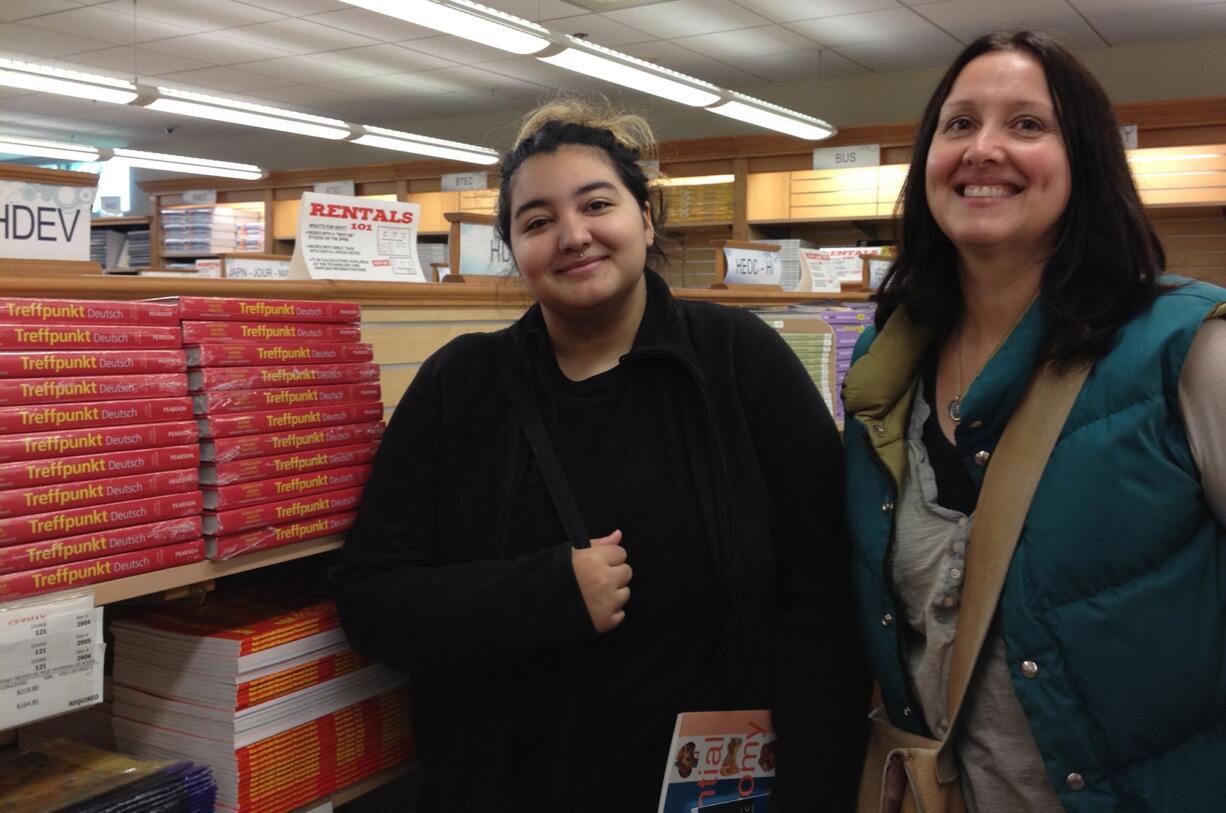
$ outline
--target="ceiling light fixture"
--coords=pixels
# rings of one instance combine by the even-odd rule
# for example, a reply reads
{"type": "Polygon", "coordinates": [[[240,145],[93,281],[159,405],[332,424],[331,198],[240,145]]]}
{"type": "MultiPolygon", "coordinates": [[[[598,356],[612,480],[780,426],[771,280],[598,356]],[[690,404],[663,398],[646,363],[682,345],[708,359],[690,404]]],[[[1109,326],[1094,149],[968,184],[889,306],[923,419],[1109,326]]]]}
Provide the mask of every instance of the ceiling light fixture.
{"type": "Polygon", "coordinates": [[[228,99],[162,87],[157,87],[157,95],[147,101],[142,100],[137,103],[147,109],[273,130],[334,140],[348,139],[352,133],[347,123],[340,120],[228,99]]]}
{"type": "Polygon", "coordinates": [[[70,96],[97,101],[126,104],[137,98],[138,94],[135,84],[124,80],[0,58],[0,85],[29,90],[70,96]]]}
{"type": "Polygon", "coordinates": [[[257,180],[263,177],[265,173],[260,167],[254,165],[121,148],[116,148],[111,151],[115,159],[126,161],[131,166],[150,169],[246,180],[257,180]]]}
{"type": "Polygon", "coordinates": [[[551,45],[548,30],[532,22],[468,0],[352,0],[342,0],[349,4],[516,54],[525,55],[539,53],[551,45]]]}
{"type": "Polygon", "coordinates": [[[669,187],[715,185],[733,183],[735,179],[734,174],[720,174],[718,175],[694,176],[668,177],[652,179],[649,184],[653,186],[669,187]]]}
{"type": "Polygon", "coordinates": [[[566,36],[563,41],[565,48],[556,54],[536,57],[540,60],[593,78],[597,78],[694,107],[705,107],[720,101],[720,88],[692,77],[574,37],[566,36]]]}
{"type": "Polygon", "coordinates": [[[89,162],[98,161],[100,157],[99,150],[91,146],[69,143],[31,139],[15,136],[0,136],[0,153],[30,157],[58,159],[79,162],[89,162]]]}
{"type": "Polygon", "coordinates": [[[494,150],[484,147],[428,137],[390,129],[364,125],[362,134],[351,139],[352,143],[381,148],[471,163],[490,165],[498,162],[499,154],[494,150]]]}
{"type": "Polygon", "coordinates": [[[729,91],[725,101],[707,108],[710,112],[806,140],[819,140],[831,137],[836,132],[836,128],[822,120],[752,97],[729,91]]]}

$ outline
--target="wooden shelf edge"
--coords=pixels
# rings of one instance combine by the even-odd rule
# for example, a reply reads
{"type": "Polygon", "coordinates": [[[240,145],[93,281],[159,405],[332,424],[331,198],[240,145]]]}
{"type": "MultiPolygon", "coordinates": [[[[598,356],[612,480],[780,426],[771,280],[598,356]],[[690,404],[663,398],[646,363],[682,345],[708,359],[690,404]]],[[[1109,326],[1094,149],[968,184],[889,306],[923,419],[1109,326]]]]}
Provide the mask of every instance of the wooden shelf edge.
{"type": "Polygon", "coordinates": [[[309,810],[326,802],[331,802],[334,808],[354,800],[380,787],[409,774],[416,766],[416,761],[408,761],[394,766],[365,779],[340,789],[329,796],[321,798],[297,810],[309,810]]]}
{"type": "Polygon", "coordinates": [[[219,562],[205,561],[128,577],[94,585],[95,606],[100,606],[128,599],[171,590],[251,570],[315,555],[340,548],[344,538],[339,535],[330,535],[219,562]]]}
{"type": "Polygon", "coordinates": [[[91,219],[91,228],[99,228],[149,225],[151,222],[151,217],[147,215],[145,216],[113,216],[95,217],[91,219]]]}

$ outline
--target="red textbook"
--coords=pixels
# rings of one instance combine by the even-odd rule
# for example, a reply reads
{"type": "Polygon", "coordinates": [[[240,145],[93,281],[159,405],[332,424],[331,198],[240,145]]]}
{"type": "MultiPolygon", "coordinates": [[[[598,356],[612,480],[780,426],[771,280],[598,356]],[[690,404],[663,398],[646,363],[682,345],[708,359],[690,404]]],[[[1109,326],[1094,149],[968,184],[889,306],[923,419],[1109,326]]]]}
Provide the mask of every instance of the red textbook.
{"type": "Polygon", "coordinates": [[[182,320],[283,322],[328,322],[351,323],[360,321],[361,307],[358,303],[330,301],[181,296],[168,298],[162,301],[177,301],[182,320]]]}
{"type": "Polygon", "coordinates": [[[184,321],[181,326],[183,345],[199,345],[211,343],[263,343],[268,344],[294,342],[358,342],[361,338],[359,325],[343,324],[308,323],[223,322],[218,321],[184,321]]]}
{"type": "Polygon", "coordinates": [[[31,324],[144,325],[176,325],[181,321],[178,308],[175,304],[156,302],[126,302],[91,300],[29,298],[0,297],[0,322],[31,324]]]}
{"type": "Polygon", "coordinates": [[[137,425],[128,425],[91,429],[79,429],[16,435],[0,435],[0,463],[43,459],[51,457],[109,451],[120,451],[190,444],[197,442],[200,433],[194,420],[137,425]]]}
{"type": "Polygon", "coordinates": [[[174,373],[184,372],[187,368],[187,356],[180,348],[159,350],[145,350],[139,353],[116,350],[20,351],[0,352],[0,379],[14,378],[51,377],[65,375],[124,375],[174,373]]]}
{"type": "Polygon", "coordinates": [[[202,462],[222,463],[297,451],[304,451],[381,439],[385,427],[381,421],[338,425],[305,430],[243,436],[235,436],[202,441],[200,445],[202,462]]]}
{"type": "Polygon", "coordinates": [[[186,348],[187,359],[193,367],[280,365],[299,363],[303,364],[368,362],[373,360],[373,347],[370,343],[350,342],[298,342],[271,344],[260,343],[244,344],[203,344],[186,348]]]}

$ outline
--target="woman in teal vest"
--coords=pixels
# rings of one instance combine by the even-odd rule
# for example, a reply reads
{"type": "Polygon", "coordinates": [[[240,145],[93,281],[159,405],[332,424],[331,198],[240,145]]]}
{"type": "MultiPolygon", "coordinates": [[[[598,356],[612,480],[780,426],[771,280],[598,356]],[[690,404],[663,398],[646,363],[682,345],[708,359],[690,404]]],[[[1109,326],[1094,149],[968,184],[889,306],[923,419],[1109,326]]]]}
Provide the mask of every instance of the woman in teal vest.
{"type": "Polygon", "coordinates": [[[968,46],[950,67],[925,108],[904,193],[899,256],[882,284],[875,328],[865,331],[845,385],[847,499],[860,630],[890,723],[914,733],[952,741],[960,788],[970,811],[1176,811],[1190,813],[1226,810],[1226,332],[1226,293],[1219,287],[1162,277],[1164,252],[1142,209],[1106,93],[1070,53],[1041,34],[1018,32],[983,36],[968,46]],[[1065,367],[1093,363],[1033,497],[1001,595],[999,608],[952,734],[944,699],[979,488],[1002,433],[1034,372],[1047,360],[1065,367]]]}

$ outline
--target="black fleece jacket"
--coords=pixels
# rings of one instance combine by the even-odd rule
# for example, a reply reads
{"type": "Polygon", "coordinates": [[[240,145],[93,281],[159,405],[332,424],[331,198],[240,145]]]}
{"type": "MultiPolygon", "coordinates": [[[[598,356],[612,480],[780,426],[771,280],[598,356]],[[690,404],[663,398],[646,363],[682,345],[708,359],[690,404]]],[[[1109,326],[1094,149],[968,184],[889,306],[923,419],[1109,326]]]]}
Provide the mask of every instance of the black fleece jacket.
{"type": "MultiPolygon", "coordinates": [[[[497,334],[470,334],[452,341],[425,361],[390,421],[335,575],[341,621],[354,647],[412,675],[417,750],[424,774],[420,813],[509,812],[541,801],[507,799],[510,731],[517,665],[545,651],[564,649],[596,637],[573,573],[566,543],[513,559],[505,553],[514,531],[507,520],[529,466],[536,466],[498,372],[497,334]]],[[[851,622],[850,559],[841,516],[840,441],[828,411],[801,365],[779,336],[755,315],[715,305],[675,300],[663,280],[647,269],[648,307],[626,363],[669,365],[676,373],[666,377],[686,415],[684,441],[696,460],[708,460],[707,493],[700,494],[722,597],[722,651],[716,660],[722,708],[770,708],[779,737],[774,811],[852,810],[863,750],[869,682],[851,622]]],[[[541,391],[544,353],[551,352],[538,305],[506,331],[524,346],[530,390],[541,391]]]]}

